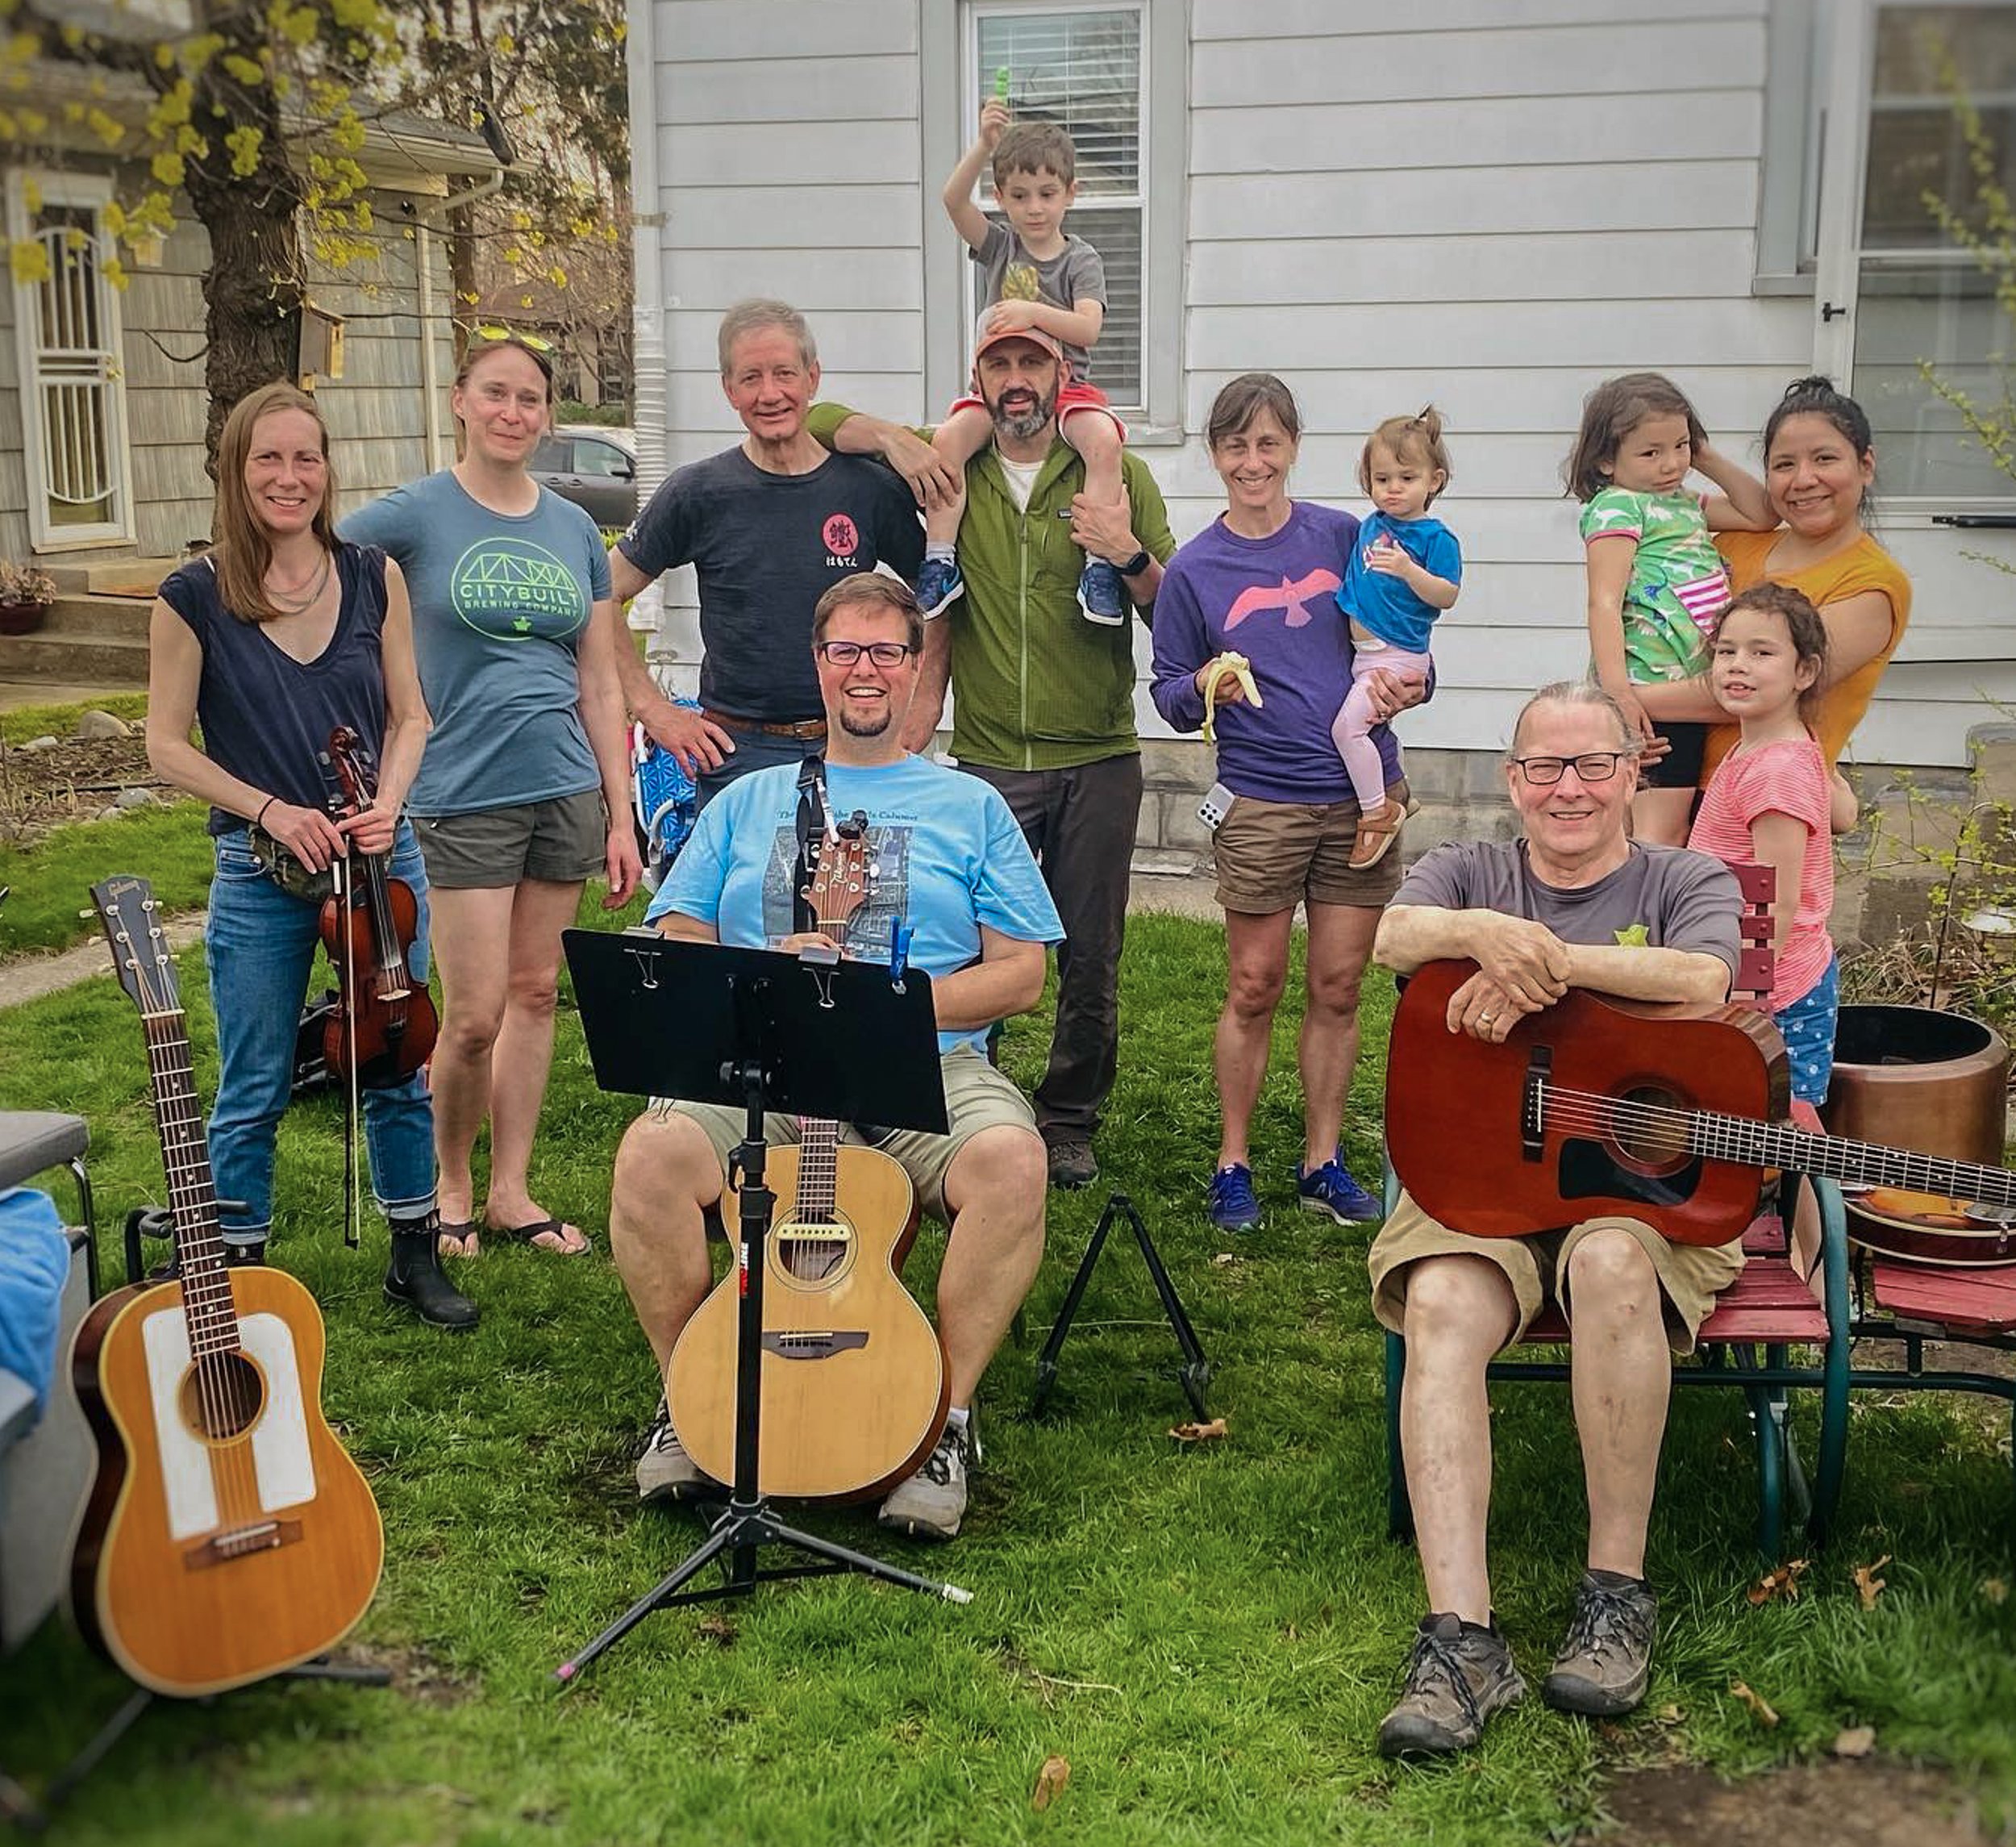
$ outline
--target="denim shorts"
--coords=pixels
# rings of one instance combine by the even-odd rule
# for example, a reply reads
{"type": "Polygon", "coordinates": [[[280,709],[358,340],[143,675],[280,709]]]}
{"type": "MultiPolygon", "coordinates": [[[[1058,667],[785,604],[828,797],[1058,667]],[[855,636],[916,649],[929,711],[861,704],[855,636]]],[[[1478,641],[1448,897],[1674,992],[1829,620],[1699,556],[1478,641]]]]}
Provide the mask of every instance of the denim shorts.
{"type": "Polygon", "coordinates": [[[1772,1016],[1788,1049],[1792,1095],[1817,1107],[1826,1102],[1831,1083],[1839,1001],[1839,959],[1831,957],[1824,974],[1811,990],[1772,1016]]]}

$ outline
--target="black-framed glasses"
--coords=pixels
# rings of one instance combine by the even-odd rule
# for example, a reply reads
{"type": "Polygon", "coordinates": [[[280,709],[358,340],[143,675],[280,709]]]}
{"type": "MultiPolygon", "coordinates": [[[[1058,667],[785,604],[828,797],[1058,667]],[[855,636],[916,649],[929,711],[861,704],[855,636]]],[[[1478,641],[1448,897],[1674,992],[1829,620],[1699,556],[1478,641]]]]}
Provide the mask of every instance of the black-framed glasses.
{"type": "Polygon", "coordinates": [[[888,641],[863,643],[850,640],[828,640],[817,644],[816,651],[830,665],[843,668],[856,665],[864,653],[877,666],[890,669],[899,666],[915,651],[907,644],[888,641]]]}
{"type": "Polygon", "coordinates": [[[1614,778],[1619,764],[1628,753],[1613,751],[1583,753],[1572,757],[1537,755],[1511,759],[1530,783],[1539,787],[1558,784],[1572,764],[1580,781],[1586,784],[1606,782],[1614,778]]]}

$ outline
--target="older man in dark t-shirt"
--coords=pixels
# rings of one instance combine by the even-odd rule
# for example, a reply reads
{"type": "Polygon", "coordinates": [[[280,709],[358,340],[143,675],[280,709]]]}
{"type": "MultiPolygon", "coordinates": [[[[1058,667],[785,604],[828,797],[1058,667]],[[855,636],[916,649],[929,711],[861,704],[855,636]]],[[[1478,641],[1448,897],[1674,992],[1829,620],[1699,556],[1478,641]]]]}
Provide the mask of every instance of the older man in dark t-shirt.
{"type": "MultiPolygon", "coordinates": [[[[1381,1726],[1380,1747],[1387,1755],[1443,1754],[1475,1745],[1490,1713],[1520,1699],[1525,1688],[1496,1623],[1485,1554],[1492,1449],[1485,1369],[1551,1298],[1570,1316],[1574,1399],[1589,1511],[1588,1553],[1569,1631],[1542,1689],[1547,1704],[1597,1716],[1627,1712],[1644,1696],[1657,1607],[1643,1574],[1647,1530],[1671,1383],[1671,1353],[1690,1351],[1697,1327],[1743,1263],[1740,1240],[1713,1249],[1668,1243],[1644,1222],[1610,1213],[1526,1237],[1481,1239],[1435,1223],[1404,1192],[1368,1253],[1376,1315],[1407,1341],[1400,1428],[1429,1611],[1418,1627],[1402,1698],[1381,1726]]],[[[1725,999],[1739,959],[1740,900],[1734,876],[1718,861],[1682,849],[1634,845],[1624,828],[1638,778],[1636,734],[1608,696],[1590,684],[1560,682],[1534,696],[1516,724],[1506,775],[1524,839],[1435,848],[1412,869],[1381,921],[1373,957],[1402,975],[1439,959],[1472,959],[1479,968],[1449,1002],[1449,1029],[1493,1042],[1577,986],[1643,1000],[1715,1003],[1725,999]]]]}
{"type": "Polygon", "coordinates": [[[697,568],[702,648],[698,713],[664,698],[623,633],[618,652],[627,702],[653,737],[698,778],[702,803],[737,776],[821,748],[827,728],[810,645],[814,610],[821,594],[844,577],[885,564],[908,582],[921,566],[923,540],[915,506],[901,479],[862,457],[831,455],[806,432],[806,414],[820,379],[815,348],[804,318],[782,302],[751,299],[731,308],[720,325],[719,352],[723,390],[748,433],[740,445],[677,470],[661,484],[611,557],[613,589],[620,606],[666,570],[689,562],[697,568]]]}

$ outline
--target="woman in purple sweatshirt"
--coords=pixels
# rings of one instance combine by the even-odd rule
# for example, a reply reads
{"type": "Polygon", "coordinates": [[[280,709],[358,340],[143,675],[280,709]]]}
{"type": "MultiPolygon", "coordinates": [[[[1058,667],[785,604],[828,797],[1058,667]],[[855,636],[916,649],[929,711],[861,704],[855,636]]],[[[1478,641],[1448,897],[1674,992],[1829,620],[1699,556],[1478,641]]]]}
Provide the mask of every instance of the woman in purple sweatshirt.
{"type": "MultiPolygon", "coordinates": [[[[1344,1098],[1358,1050],[1358,990],[1381,913],[1400,879],[1399,854],[1360,871],[1348,867],[1359,811],[1331,735],[1331,721],[1352,685],[1350,640],[1334,599],[1359,523],[1350,513],[1290,499],[1286,488],[1302,426],[1292,393],[1272,374],[1245,373],[1221,389],[1206,426],[1213,463],[1227,489],[1227,511],[1168,561],[1154,615],[1153,700],[1177,731],[1196,731],[1204,719],[1206,668],[1227,651],[1246,657],[1260,698],[1253,705],[1232,678],[1218,680],[1215,724],[1218,785],[1205,806],[1207,822],[1215,815],[1216,898],[1226,911],[1229,973],[1214,1050],[1223,1128],[1208,1208],[1212,1224],[1231,1232],[1256,1228],[1262,1215],[1252,1180],[1248,1135],[1267,1066],[1273,1015],[1284,989],[1295,907],[1307,906],[1306,1003],[1298,1051],[1305,1102],[1305,1144],[1294,1178],[1299,1208],[1340,1223],[1379,1218],[1381,1205],[1344,1168],[1341,1144],[1344,1098]]],[[[1407,803],[1397,746],[1383,725],[1376,732],[1391,799],[1407,803]]],[[[1419,684],[1389,679],[1380,687],[1388,716],[1423,696],[1419,684]]]]}

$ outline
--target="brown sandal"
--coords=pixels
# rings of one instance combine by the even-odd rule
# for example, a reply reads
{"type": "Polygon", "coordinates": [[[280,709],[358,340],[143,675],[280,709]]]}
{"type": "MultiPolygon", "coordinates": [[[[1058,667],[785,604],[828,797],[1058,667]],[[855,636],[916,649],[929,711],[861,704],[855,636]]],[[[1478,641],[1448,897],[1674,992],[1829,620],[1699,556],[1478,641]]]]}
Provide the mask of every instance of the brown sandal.
{"type": "Polygon", "coordinates": [[[1404,806],[1389,798],[1380,810],[1370,815],[1360,815],[1347,865],[1352,869],[1366,869],[1377,864],[1393,844],[1406,817],[1404,806]]]}

